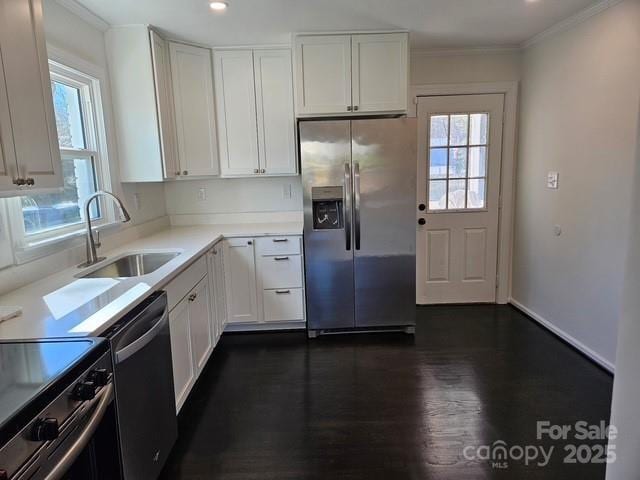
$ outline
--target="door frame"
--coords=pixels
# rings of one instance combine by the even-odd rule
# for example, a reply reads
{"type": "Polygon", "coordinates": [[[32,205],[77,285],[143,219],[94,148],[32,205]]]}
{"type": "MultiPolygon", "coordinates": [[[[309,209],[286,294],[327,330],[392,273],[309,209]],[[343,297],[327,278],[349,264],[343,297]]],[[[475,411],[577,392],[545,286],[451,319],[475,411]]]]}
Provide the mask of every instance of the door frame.
{"type": "Polygon", "coordinates": [[[504,94],[503,132],[502,139],[502,156],[499,203],[498,236],[498,253],[496,303],[501,304],[508,303],[511,293],[512,262],[515,192],[517,135],[517,109],[519,82],[515,81],[507,82],[493,82],[448,84],[414,85],[410,87],[409,96],[408,117],[417,117],[418,97],[461,95],[496,94],[504,94]]]}

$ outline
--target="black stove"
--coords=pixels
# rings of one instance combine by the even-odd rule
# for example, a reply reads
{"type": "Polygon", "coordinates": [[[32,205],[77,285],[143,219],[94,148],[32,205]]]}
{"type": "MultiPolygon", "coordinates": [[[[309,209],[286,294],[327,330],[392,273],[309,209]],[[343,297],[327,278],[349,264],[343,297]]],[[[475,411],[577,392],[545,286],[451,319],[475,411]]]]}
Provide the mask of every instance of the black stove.
{"type": "MultiPolygon", "coordinates": [[[[0,479],[32,479],[44,478],[56,472],[51,478],[103,478],[89,470],[96,459],[95,444],[109,445],[111,451],[119,451],[113,400],[113,371],[109,342],[103,339],[67,339],[0,342],[0,479]]],[[[110,458],[107,462],[116,464],[119,471],[119,458],[110,458]]]]}

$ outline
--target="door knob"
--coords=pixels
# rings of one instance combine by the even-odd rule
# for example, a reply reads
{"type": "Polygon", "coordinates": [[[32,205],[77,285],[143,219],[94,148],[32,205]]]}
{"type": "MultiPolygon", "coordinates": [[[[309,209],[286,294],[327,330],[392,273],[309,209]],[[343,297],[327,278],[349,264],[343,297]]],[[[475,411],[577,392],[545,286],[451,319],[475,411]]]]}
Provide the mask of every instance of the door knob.
{"type": "Polygon", "coordinates": [[[419,204],[418,208],[421,212],[422,211],[426,210],[426,205],[422,203],[420,204],[419,204]]]}
{"type": "Polygon", "coordinates": [[[424,218],[421,218],[418,220],[418,224],[422,226],[426,224],[426,220],[424,218]]]}

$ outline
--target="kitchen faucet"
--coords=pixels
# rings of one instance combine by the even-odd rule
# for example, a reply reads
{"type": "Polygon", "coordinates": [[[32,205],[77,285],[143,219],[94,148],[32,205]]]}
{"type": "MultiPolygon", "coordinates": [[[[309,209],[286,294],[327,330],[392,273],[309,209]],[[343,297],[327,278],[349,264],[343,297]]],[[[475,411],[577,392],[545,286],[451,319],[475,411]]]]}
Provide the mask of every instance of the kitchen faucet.
{"type": "Polygon", "coordinates": [[[97,252],[97,247],[100,247],[100,241],[96,242],[94,238],[91,223],[90,205],[93,200],[101,196],[109,197],[113,199],[119,208],[121,220],[124,223],[129,222],[131,218],[123,203],[117,196],[110,192],[106,191],[97,191],[86,199],[84,203],[84,207],[86,223],[86,249],[87,261],[78,266],[78,268],[84,268],[95,264],[105,259],[105,257],[98,257],[97,252]]]}

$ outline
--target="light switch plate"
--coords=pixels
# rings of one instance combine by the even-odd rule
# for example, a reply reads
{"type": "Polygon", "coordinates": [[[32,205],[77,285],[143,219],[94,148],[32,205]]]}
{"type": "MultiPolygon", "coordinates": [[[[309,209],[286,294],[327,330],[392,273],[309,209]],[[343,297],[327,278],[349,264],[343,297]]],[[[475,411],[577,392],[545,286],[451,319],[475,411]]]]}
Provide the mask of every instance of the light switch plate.
{"type": "Polygon", "coordinates": [[[547,188],[552,189],[558,189],[559,173],[554,171],[550,171],[547,175],[547,188]]]}
{"type": "Polygon", "coordinates": [[[200,188],[198,192],[198,200],[201,201],[206,201],[207,196],[206,189],[204,188],[200,188]]]}

